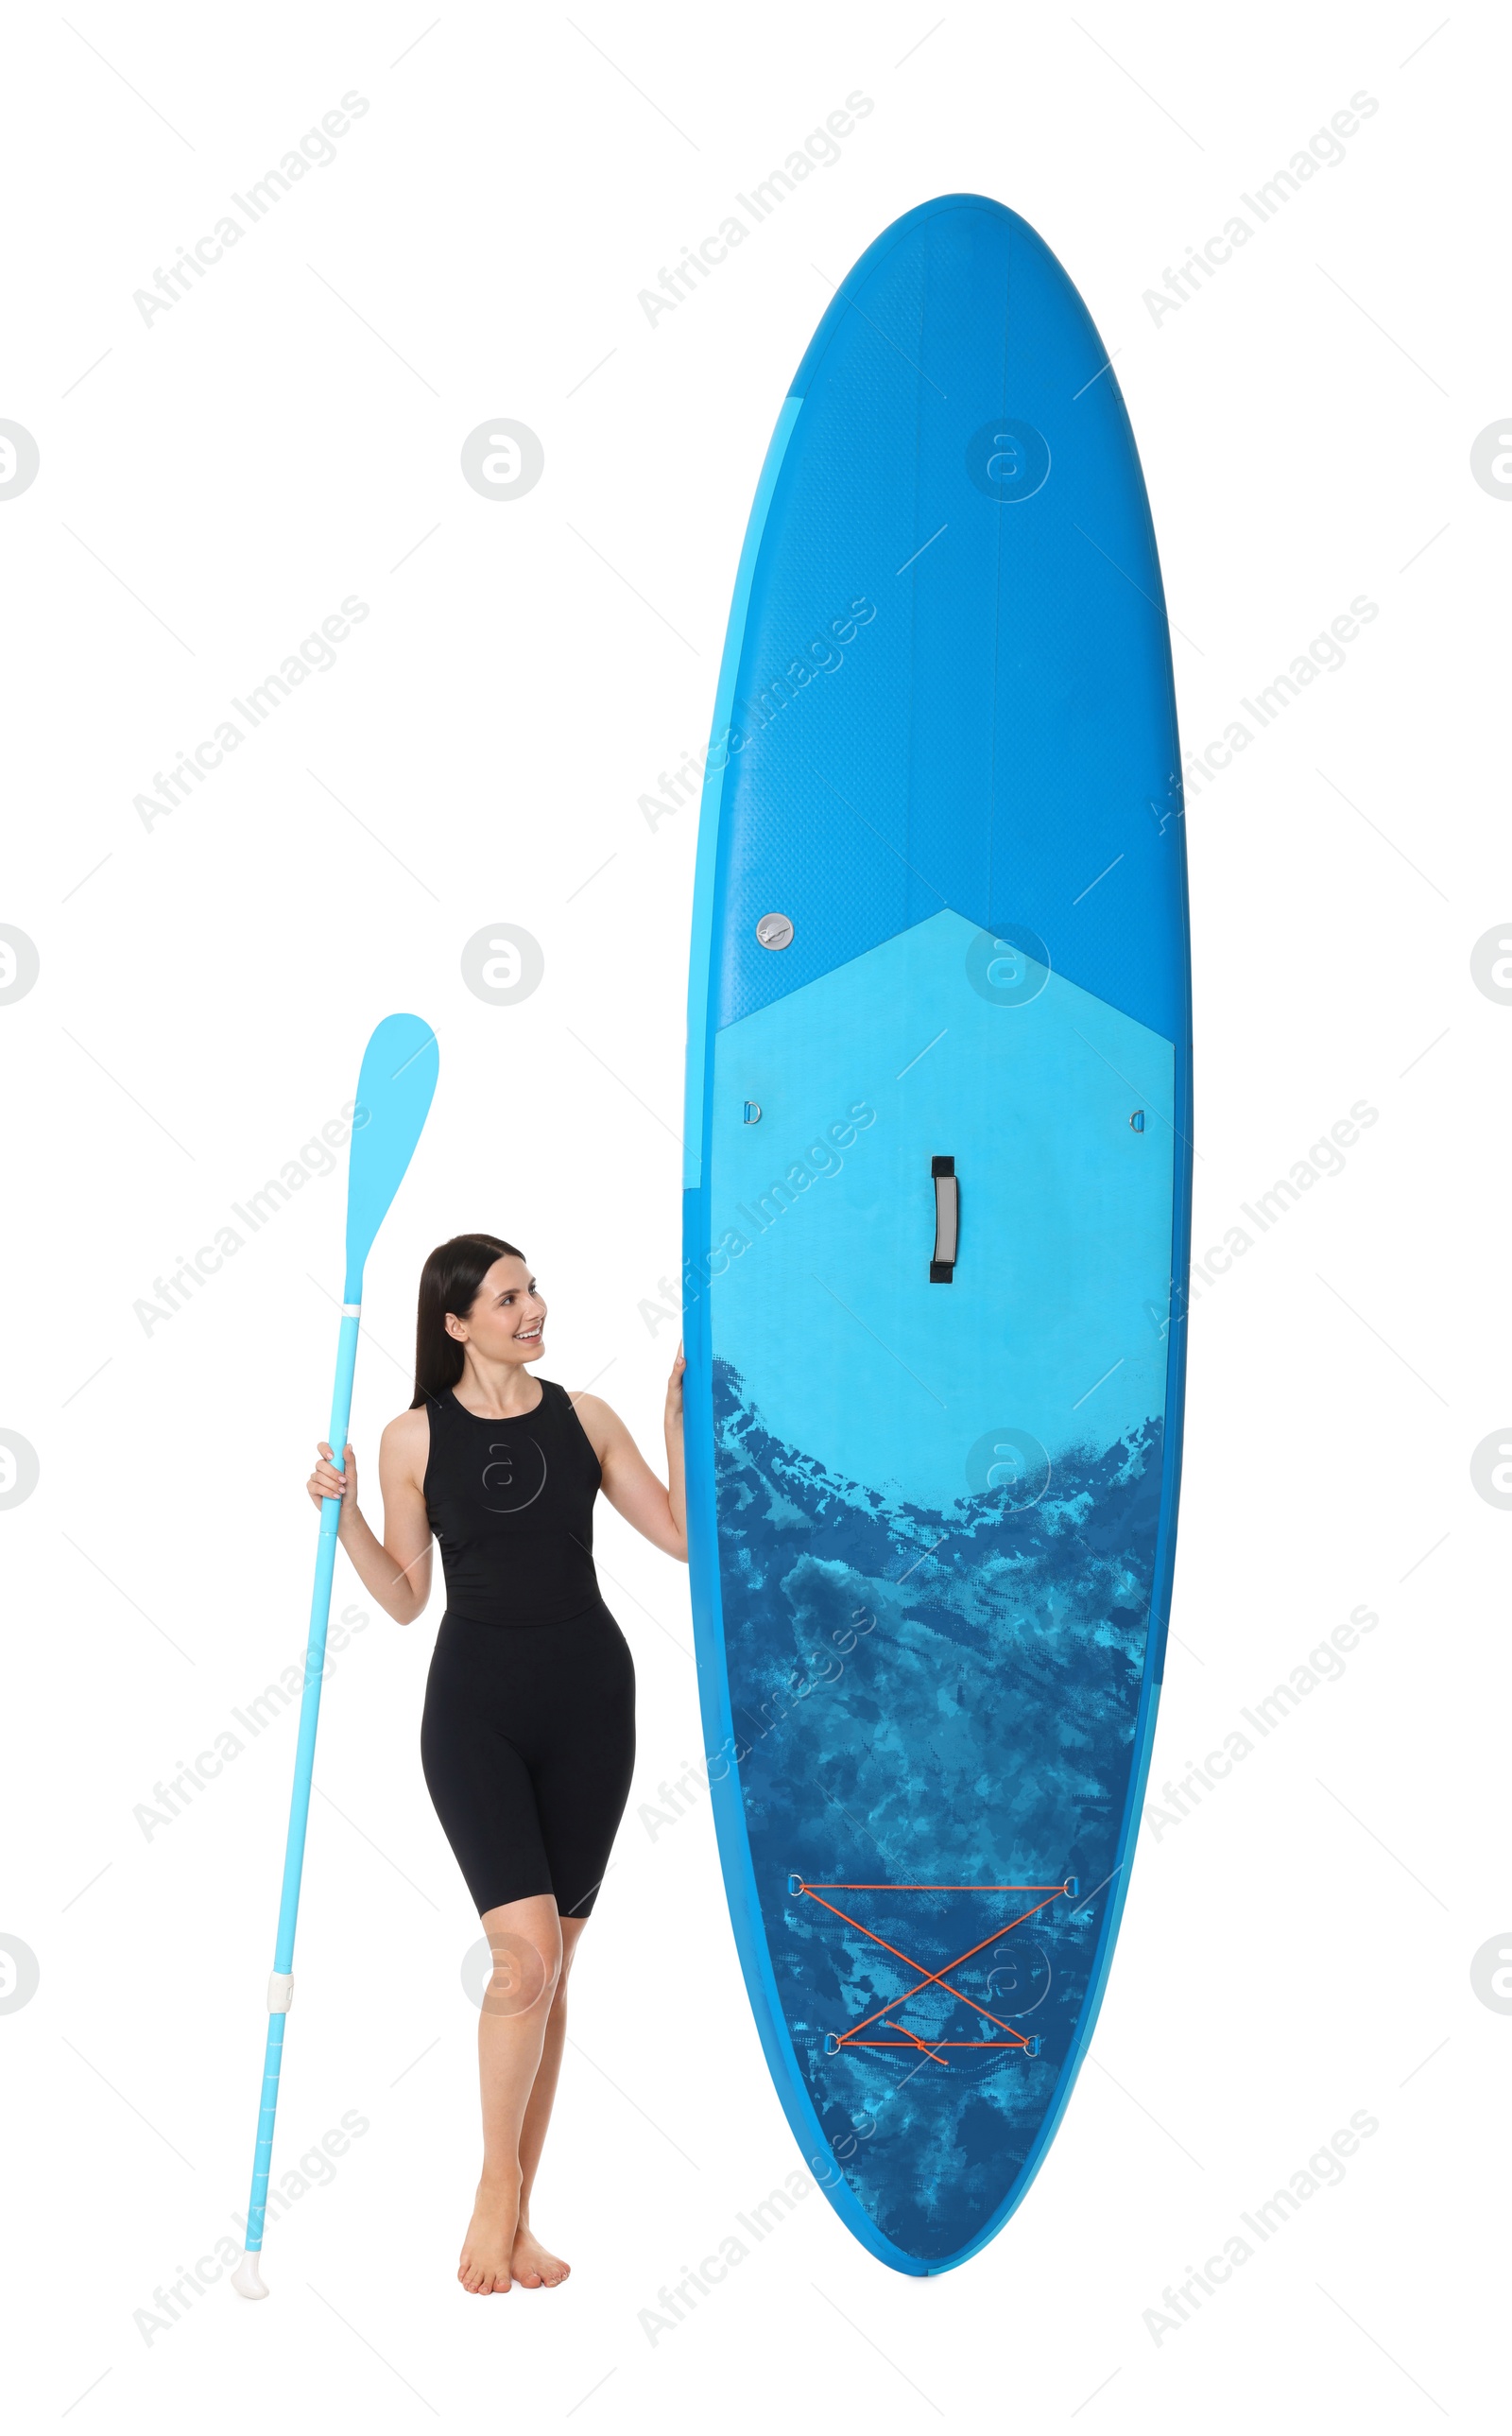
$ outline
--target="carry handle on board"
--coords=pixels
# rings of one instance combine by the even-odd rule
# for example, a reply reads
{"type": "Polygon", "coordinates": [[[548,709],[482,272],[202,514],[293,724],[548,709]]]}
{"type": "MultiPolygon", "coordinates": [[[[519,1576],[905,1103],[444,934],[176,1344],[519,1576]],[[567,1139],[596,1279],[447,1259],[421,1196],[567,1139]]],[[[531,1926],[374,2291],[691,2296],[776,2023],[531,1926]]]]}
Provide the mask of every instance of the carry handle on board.
{"type": "Polygon", "coordinates": [[[959,1187],[953,1157],[935,1156],[930,1162],[935,1199],[935,1243],[930,1268],[930,1282],[952,1282],[957,1257],[960,1209],[959,1187]]]}

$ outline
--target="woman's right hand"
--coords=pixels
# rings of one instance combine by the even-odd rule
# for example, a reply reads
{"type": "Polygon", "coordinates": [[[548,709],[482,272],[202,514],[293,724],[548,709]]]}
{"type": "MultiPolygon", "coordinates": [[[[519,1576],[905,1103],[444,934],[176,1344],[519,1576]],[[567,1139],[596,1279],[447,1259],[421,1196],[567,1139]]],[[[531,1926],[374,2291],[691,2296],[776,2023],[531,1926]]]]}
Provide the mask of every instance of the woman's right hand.
{"type": "Polygon", "coordinates": [[[340,1499],[343,1506],[342,1521],[348,1511],[356,1511],[357,1494],[356,1471],[352,1445],[348,1442],[344,1451],[344,1474],[336,1469],[330,1445],[322,1440],[319,1444],[320,1459],[307,1483],[307,1492],[318,1508],[326,1498],[340,1499]]]}

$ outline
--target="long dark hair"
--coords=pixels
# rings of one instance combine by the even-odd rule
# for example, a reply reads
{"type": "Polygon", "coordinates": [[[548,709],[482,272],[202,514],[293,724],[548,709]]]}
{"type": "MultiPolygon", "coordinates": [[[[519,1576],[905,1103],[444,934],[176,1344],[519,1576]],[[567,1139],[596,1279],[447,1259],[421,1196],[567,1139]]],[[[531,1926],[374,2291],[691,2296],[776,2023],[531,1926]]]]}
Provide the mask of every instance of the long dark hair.
{"type": "Polygon", "coordinates": [[[463,1372],[465,1356],[463,1345],[445,1330],[447,1313],[462,1317],[471,1310],[489,1268],[501,1257],[524,1258],[513,1244],[485,1233],[463,1233],[433,1249],[425,1262],[419,1286],[414,1393],[410,1409],[434,1401],[459,1382],[463,1372]]]}

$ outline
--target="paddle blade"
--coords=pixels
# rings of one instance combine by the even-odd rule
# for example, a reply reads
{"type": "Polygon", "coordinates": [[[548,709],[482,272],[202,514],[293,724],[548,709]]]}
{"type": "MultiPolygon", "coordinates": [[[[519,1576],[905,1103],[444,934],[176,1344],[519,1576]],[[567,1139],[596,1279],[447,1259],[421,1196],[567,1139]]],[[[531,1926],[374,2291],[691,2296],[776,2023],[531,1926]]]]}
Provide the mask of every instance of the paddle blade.
{"type": "Polygon", "coordinates": [[[432,1101],[439,1071],[439,1048],[431,1027],[416,1016],[401,1013],[386,1017],[374,1031],[361,1063],[350,1152],[346,1250],[346,1301],[360,1300],[360,1280],[368,1253],[407,1170],[421,1135],[432,1101]]]}

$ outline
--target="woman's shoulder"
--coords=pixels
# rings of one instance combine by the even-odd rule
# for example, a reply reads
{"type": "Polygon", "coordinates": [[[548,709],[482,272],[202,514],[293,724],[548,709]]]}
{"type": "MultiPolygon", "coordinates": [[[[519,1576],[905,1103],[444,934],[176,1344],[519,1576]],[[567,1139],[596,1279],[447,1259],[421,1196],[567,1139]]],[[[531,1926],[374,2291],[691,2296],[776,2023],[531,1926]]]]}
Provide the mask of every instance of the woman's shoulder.
{"type": "Polygon", "coordinates": [[[574,1418],[597,1458],[601,1462],[615,1436],[623,1426],[615,1411],[600,1397],[586,1390],[568,1390],[563,1387],[560,1391],[565,1410],[574,1418]]]}
{"type": "Polygon", "coordinates": [[[423,1474],[430,1445],[430,1414],[427,1402],[401,1411],[383,1430],[380,1445],[380,1457],[395,1457],[405,1470],[413,1471],[417,1478],[423,1474]]]}

